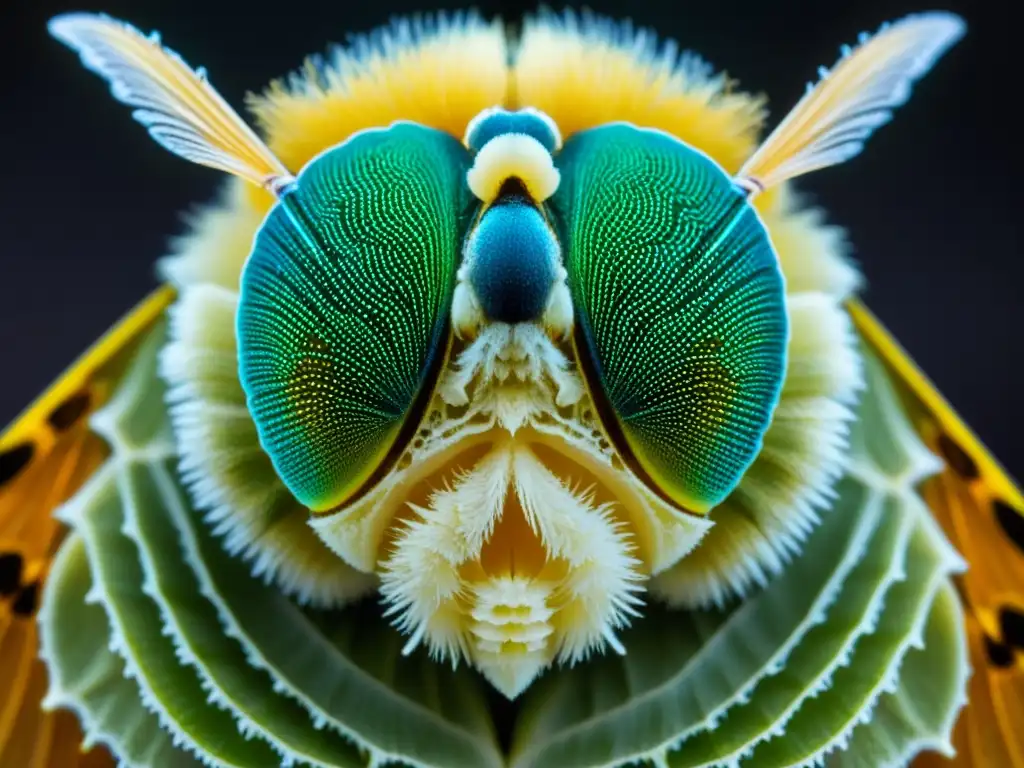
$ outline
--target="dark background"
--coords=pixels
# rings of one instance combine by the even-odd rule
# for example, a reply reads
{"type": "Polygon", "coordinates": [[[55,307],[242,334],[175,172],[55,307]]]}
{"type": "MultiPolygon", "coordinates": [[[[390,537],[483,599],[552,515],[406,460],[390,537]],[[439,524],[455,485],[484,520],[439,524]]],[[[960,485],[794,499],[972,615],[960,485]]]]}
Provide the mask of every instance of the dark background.
{"type": "MultiPolygon", "coordinates": [[[[853,163],[809,177],[801,183],[850,232],[856,255],[869,279],[866,298],[1014,475],[1024,479],[1023,421],[1017,372],[1024,312],[1020,297],[1024,267],[1020,244],[1022,201],[1020,28],[1002,12],[1003,0],[948,2],[889,0],[801,3],[788,1],[600,0],[589,5],[596,11],[633,20],[698,51],[749,90],[770,94],[773,123],[796,101],[820,64],[832,65],[841,44],[887,20],[931,7],[957,11],[968,21],[968,35],[915,90],[914,96],[853,163]]],[[[297,67],[306,55],[385,22],[390,15],[431,9],[427,0],[95,0],[96,5],[52,0],[0,0],[0,426],[8,421],[117,318],[154,285],[152,262],[165,251],[167,237],[181,230],[181,212],[212,194],[218,174],[186,164],[155,146],[98,78],[80,67],[76,56],[46,36],[45,19],[66,10],[101,10],[128,20],[146,31],[154,29],[193,65],[206,65],[215,84],[233,105],[240,106],[244,94],[297,67]]],[[[514,20],[533,4],[480,2],[478,9],[514,20]]]]}

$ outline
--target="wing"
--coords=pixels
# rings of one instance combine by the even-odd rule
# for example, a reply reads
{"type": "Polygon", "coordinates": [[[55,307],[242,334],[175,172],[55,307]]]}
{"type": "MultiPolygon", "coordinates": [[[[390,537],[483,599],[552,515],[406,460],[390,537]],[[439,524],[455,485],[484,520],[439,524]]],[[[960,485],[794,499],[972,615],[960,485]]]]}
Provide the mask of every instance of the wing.
{"type": "Polygon", "coordinates": [[[892,111],[907,100],[913,83],[927,72],[939,57],[964,34],[963,20],[950,13],[934,12],[907,17],[883,28],[875,36],[862,35],[857,48],[844,47],[843,56],[831,71],[820,69],[821,79],[815,87],[809,86],[806,94],[743,166],[735,181],[753,193],[815,170],[842,163],[860,153],[866,141],[875,130],[891,119],[892,111]]]}
{"type": "Polygon", "coordinates": [[[1024,766],[1024,526],[1024,496],[1021,491],[889,333],[865,306],[854,299],[849,306],[854,322],[864,338],[886,362],[905,399],[910,414],[927,446],[945,461],[945,469],[923,487],[924,498],[948,537],[970,564],[968,571],[957,580],[965,610],[973,671],[966,705],[953,736],[958,757],[951,763],[934,755],[923,756],[915,766],[1024,766]]]}
{"type": "Polygon", "coordinates": [[[136,340],[159,318],[174,296],[171,287],[162,287],[145,299],[62,376],[0,436],[0,693],[0,766],[94,766],[114,764],[104,751],[80,752],[82,737],[73,714],[65,712],[43,712],[41,702],[46,690],[46,670],[37,657],[38,642],[35,612],[49,565],[65,532],[52,515],[53,510],[70,497],[103,461],[108,453],[105,444],[89,430],[88,416],[106,401],[136,340]]]}

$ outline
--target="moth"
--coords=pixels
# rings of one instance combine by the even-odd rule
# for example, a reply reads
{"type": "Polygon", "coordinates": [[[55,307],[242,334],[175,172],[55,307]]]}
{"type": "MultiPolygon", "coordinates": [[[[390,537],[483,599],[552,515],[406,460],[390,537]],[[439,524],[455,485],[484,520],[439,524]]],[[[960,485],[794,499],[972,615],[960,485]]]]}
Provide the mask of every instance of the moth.
{"type": "Polygon", "coordinates": [[[471,13],[403,20],[316,60],[249,101],[255,128],[158,37],[101,14],[59,15],[49,26],[168,152],[226,175],[227,183],[158,265],[163,284],[71,366],[0,438],[0,765],[593,765],[1015,765],[1022,762],[1024,502],[1019,489],[858,296],[861,278],[845,258],[843,234],[795,192],[794,179],[851,160],[965,30],[961,18],[943,11],[912,15],[859,38],[765,136],[763,105],[674,44],[598,16],[543,12],[527,18],[518,33],[471,13]]]}

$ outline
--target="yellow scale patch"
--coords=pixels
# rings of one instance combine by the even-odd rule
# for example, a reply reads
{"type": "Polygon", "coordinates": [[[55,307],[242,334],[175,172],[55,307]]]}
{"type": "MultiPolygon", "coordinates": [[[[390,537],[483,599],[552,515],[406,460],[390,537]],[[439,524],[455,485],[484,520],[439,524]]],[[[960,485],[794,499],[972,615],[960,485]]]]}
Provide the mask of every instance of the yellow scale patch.
{"type": "Polygon", "coordinates": [[[81,753],[78,748],[82,737],[75,717],[67,712],[42,712],[41,701],[46,692],[46,670],[37,658],[38,644],[36,612],[50,562],[65,534],[65,528],[53,518],[53,511],[73,495],[106,458],[109,447],[88,429],[88,415],[104,404],[112,392],[135,340],[159,318],[173,299],[174,291],[167,286],[157,290],[88,351],[0,436],[0,692],[0,765],[35,768],[114,765],[104,749],[81,753]]]}
{"type": "Polygon", "coordinates": [[[965,610],[972,675],[968,687],[968,702],[959,719],[952,739],[958,755],[951,761],[926,753],[914,762],[916,768],[1003,766],[1014,768],[1024,766],[1024,616],[1024,497],[1013,481],[879,321],[859,301],[853,300],[848,307],[860,332],[887,362],[891,373],[902,385],[902,396],[915,425],[929,449],[944,460],[947,468],[924,484],[922,491],[926,503],[950,541],[969,563],[969,569],[955,580],[965,610]]]}

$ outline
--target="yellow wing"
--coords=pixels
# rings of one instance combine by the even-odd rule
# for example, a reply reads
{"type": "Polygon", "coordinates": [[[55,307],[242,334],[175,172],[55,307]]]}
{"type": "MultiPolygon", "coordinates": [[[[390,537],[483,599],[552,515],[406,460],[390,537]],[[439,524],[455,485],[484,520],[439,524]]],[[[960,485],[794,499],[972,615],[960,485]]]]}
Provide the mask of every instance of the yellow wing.
{"type": "Polygon", "coordinates": [[[958,755],[952,762],[933,754],[920,757],[915,767],[957,766],[1015,768],[1024,766],[1024,496],[1021,491],[889,333],[864,305],[855,299],[849,303],[850,314],[862,335],[886,362],[895,380],[899,383],[909,412],[926,445],[945,461],[945,469],[922,488],[925,500],[950,539],[970,565],[967,572],[957,580],[965,610],[973,671],[968,693],[968,704],[961,715],[953,739],[958,755]]]}
{"type": "Polygon", "coordinates": [[[137,339],[160,317],[175,295],[167,286],[157,289],[94,345],[0,436],[0,766],[35,768],[114,765],[105,750],[80,753],[81,734],[74,716],[67,712],[47,713],[40,708],[46,689],[46,671],[37,657],[38,640],[35,613],[51,560],[64,535],[63,526],[53,519],[52,510],[70,497],[107,457],[107,446],[88,428],[88,416],[108,399],[137,339]]]}

